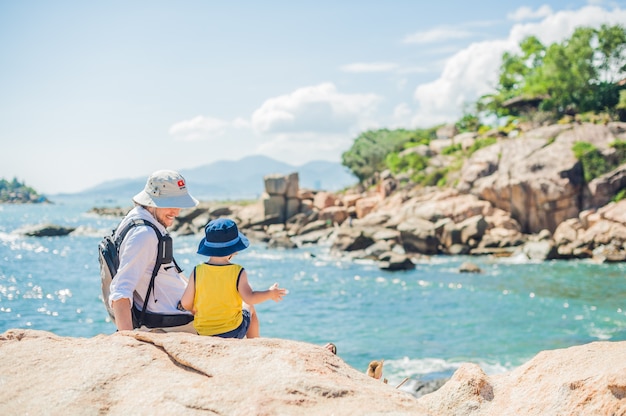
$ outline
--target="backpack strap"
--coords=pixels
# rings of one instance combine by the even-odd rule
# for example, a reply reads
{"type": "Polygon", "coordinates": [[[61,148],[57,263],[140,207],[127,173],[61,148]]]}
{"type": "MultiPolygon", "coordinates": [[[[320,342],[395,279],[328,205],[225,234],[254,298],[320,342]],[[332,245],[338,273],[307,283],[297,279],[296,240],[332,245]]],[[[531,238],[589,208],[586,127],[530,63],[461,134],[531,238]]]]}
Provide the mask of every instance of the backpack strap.
{"type": "Polygon", "coordinates": [[[138,327],[141,327],[147,310],[148,301],[151,293],[153,289],[156,276],[157,275],[161,265],[161,260],[163,256],[163,246],[161,243],[161,234],[155,225],[150,222],[145,221],[146,225],[151,226],[156,233],[159,240],[157,251],[157,255],[154,267],[152,273],[149,285],[145,296],[143,305],[141,313],[139,319],[138,323],[138,327]]]}
{"type": "MultiPolygon", "coordinates": [[[[134,219],[121,230],[116,241],[116,245],[119,246],[124,238],[131,228],[142,225],[151,227],[155,232],[159,241],[157,245],[157,254],[150,281],[145,297],[141,313],[136,327],[141,327],[144,319],[147,308],[149,297],[154,287],[155,278],[160,268],[161,264],[160,260],[163,256],[163,248],[161,243],[162,235],[158,228],[152,222],[142,219],[134,219]]],[[[182,271],[174,259],[173,261],[179,273],[182,271]]]]}

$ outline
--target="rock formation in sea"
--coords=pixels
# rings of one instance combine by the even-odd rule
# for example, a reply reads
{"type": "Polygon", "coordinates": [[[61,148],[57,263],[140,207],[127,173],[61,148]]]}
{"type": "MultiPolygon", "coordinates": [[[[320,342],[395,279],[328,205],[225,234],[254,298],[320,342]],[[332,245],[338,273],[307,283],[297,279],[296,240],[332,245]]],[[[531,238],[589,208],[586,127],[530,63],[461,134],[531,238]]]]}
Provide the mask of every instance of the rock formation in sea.
{"type": "MultiPolygon", "coordinates": [[[[273,247],[288,248],[327,241],[334,250],[353,257],[378,260],[382,269],[401,270],[412,268],[414,257],[438,254],[458,254],[510,256],[520,254],[534,260],[583,258],[614,262],[626,261],[626,200],[614,202],[610,199],[626,187],[626,164],[587,183],[580,164],[571,149],[576,141],[590,142],[608,159],[615,157],[611,144],[626,137],[626,123],[610,123],[606,125],[584,124],[554,125],[531,130],[516,138],[501,138],[494,144],[474,152],[457,174],[455,186],[445,188],[416,186],[383,171],[370,189],[360,186],[338,193],[300,189],[297,183],[297,175],[268,175],[265,179],[265,195],[259,202],[251,205],[222,207],[221,214],[234,217],[242,229],[273,247]]],[[[182,215],[172,229],[179,233],[199,233],[206,222],[215,215],[216,207],[201,206],[189,213],[182,215]]],[[[427,151],[440,164],[448,163],[440,142],[470,147],[478,137],[464,133],[451,138],[432,141],[427,151]]]]}
{"type": "MultiPolygon", "coordinates": [[[[358,185],[342,192],[314,191],[298,187],[298,174],[265,176],[265,194],[255,203],[243,205],[212,203],[203,203],[195,209],[183,211],[171,229],[174,234],[200,234],[208,220],[229,215],[250,238],[265,242],[272,248],[291,248],[326,242],[336,252],[350,257],[376,260],[382,269],[393,270],[412,269],[416,258],[438,254],[460,254],[506,256],[519,255],[534,260],[591,258],[598,262],[626,262],[626,199],[611,200],[617,195],[626,191],[626,164],[587,182],[580,162],[574,155],[573,147],[576,142],[584,141],[593,145],[604,160],[621,160],[612,144],[626,139],[626,123],[613,122],[605,125],[587,123],[546,126],[527,131],[514,138],[498,137],[495,143],[473,153],[458,172],[450,174],[448,187],[419,187],[401,176],[396,177],[387,171],[376,175],[374,183],[358,185]]],[[[428,154],[432,165],[443,166],[453,162],[442,150],[454,144],[469,149],[480,137],[474,133],[450,135],[454,131],[448,131],[444,138],[431,141],[429,146],[419,146],[408,150],[428,154]]]]}

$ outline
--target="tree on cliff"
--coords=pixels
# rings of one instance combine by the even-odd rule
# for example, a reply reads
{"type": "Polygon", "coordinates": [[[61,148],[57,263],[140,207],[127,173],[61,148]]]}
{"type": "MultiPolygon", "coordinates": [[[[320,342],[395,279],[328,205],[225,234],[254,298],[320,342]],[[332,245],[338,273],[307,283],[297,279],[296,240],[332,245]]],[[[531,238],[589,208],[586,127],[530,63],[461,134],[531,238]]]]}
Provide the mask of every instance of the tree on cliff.
{"type": "Polygon", "coordinates": [[[620,99],[620,90],[624,88],[619,81],[626,76],[626,29],[619,25],[613,26],[602,25],[599,29],[584,27],[577,28],[569,39],[545,47],[535,36],[526,37],[520,44],[521,53],[515,54],[507,52],[503,54],[498,85],[494,94],[484,96],[477,103],[477,109],[500,116],[519,115],[519,111],[514,107],[502,105],[507,101],[521,96],[528,99],[539,98],[539,110],[552,112],[557,117],[570,113],[599,112],[604,111],[615,112],[620,99]]]}

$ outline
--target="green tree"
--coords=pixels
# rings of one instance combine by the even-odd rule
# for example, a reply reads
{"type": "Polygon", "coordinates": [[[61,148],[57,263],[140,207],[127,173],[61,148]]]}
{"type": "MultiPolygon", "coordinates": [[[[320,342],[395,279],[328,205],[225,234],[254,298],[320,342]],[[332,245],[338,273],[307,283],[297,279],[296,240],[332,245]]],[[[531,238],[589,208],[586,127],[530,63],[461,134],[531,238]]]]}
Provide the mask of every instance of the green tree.
{"type": "Polygon", "coordinates": [[[479,109],[498,116],[517,115],[515,108],[505,108],[502,104],[507,100],[517,97],[534,98],[539,97],[543,100],[540,106],[541,110],[551,111],[557,116],[567,113],[614,110],[619,101],[620,85],[616,82],[626,74],[626,30],[621,26],[610,26],[604,25],[597,29],[586,27],[577,28],[569,39],[545,47],[537,38],[532,36],[525,39],[520,43],[520,54],[507,53],[503,54],[498,85],[494,94],[483,96],[478,102],[479,109]]]}
{"type": "Polygon", "coordinates": [[[360,134],[355,140],[351,148],[342,154],[342,164],[351,170],[351,171],[361,182],[369,178],[376,172],[380,172],[386,168],[386,159],[388,154],[400,151],[404,149],[406,144],[411,142],[416,143],[424,136],[424,132],[400,129],[396,130],[380,129],[382,130],[371,130],[360,134]]]}

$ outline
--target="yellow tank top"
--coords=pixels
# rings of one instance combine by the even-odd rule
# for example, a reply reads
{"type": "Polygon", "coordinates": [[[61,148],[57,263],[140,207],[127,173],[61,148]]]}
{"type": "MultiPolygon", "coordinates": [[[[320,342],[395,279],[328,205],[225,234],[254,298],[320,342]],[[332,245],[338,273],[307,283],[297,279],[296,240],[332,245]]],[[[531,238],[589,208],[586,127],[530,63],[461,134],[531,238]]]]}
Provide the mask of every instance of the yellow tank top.
{"type": "Polygon", "coordinates": [[[197,332],[201,335],[218,335],[236,329],[242,322],[242,299],[237,288],[239,277],[243,267],[237,264],[217,265],[211,265],[204,263],[195,267],[195,289],[194,306],[195,314],[193,324],[197,332]]]}

